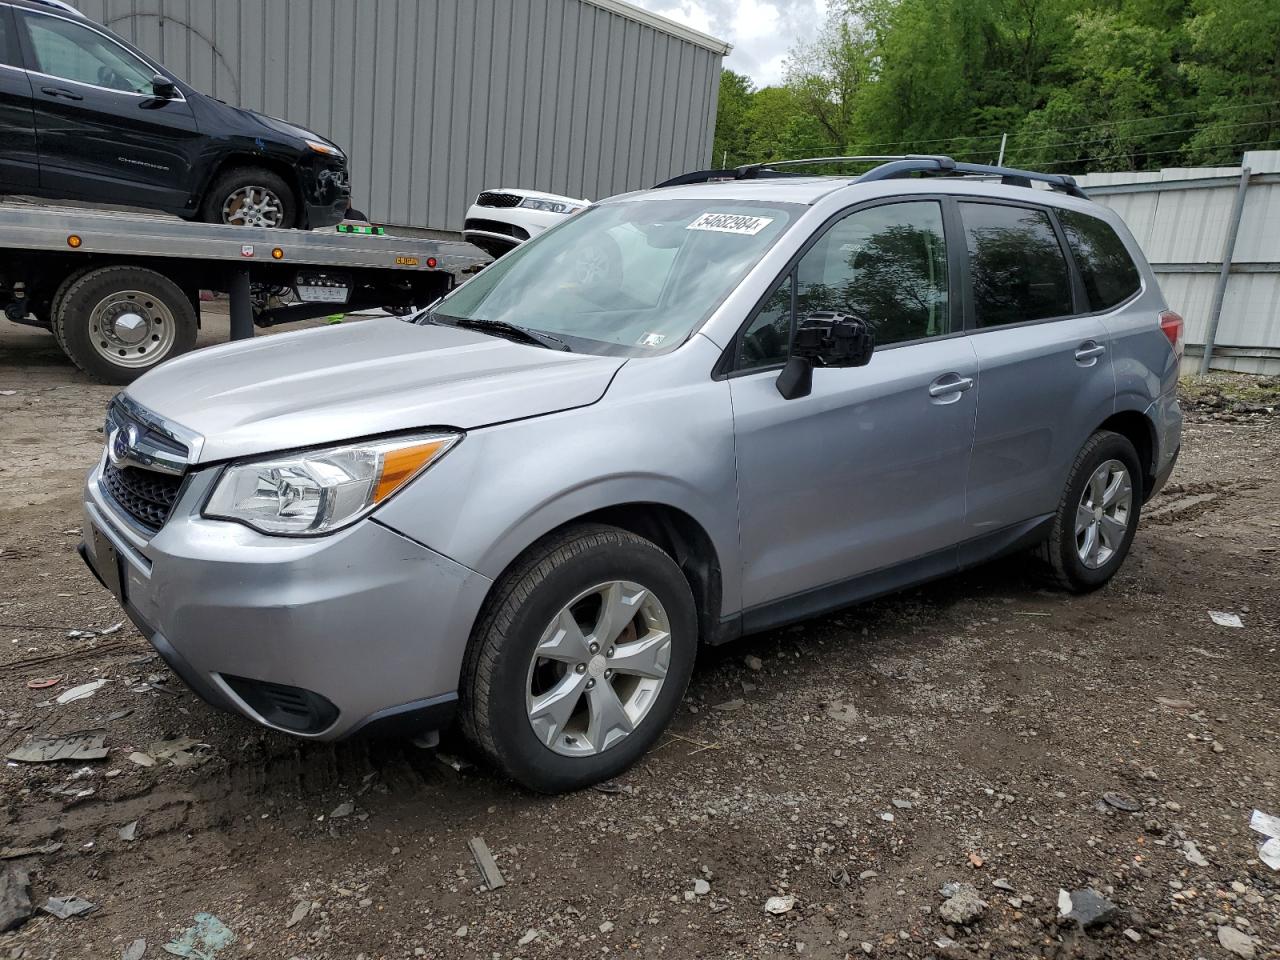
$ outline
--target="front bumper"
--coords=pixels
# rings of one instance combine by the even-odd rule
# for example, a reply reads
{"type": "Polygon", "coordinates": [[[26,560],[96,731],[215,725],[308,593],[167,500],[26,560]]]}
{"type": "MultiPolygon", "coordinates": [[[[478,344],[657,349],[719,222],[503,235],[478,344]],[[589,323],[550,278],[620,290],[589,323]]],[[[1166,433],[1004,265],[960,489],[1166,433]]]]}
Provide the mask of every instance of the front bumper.
{"type": "Polygon", "coordinates": [[[310,739],[332,740],[375,727],[419,733],[446,724],[453,709],[466,643],[491,581],[368,518],[327,537],[291,539],[265,536],[239,524],[203,519],[198,513],[218,469],[191,474],[166,525],[152,538],[130,524],[99,487],[100,466],[91,473],[84,492],[85,532],[81,554],[101,581],[112,550],[119,559],[122,604],[130,618],[192,690],[214,706],[239,713],[262,724],[310,739]]]}
{"type": "Polygon", "coordinates": [[[301,189],[303,225],[310,230],[334,225],[342,221],[350,204],[350,192],[349,177],[345,159],[316,156],[308,158],[311,162],[301,164],[298,173],[301,189]]]}

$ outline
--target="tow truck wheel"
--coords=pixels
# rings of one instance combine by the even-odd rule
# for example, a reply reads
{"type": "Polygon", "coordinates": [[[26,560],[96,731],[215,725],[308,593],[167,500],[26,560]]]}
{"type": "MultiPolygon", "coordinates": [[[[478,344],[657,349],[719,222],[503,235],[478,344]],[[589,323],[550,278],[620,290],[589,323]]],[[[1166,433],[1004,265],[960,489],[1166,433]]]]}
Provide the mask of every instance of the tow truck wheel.
{"type": "Polygon", "coordinates": [[[196,312],[190,300],[174,282],[154,270],[125,266],[105,266],[87,271],[59,293],[53,315],[54,334],[71,360],[92,378],[105,383],[126,384],[163,361],[194,348],[197,331],[196,312]]]}
{"type": "Polygon", "coordinates": [[[82,277],[93,268],[84,268],[68,275],[57,288],[50,301],[49,316],[49,326],[60,346],[65,354],[66,348],[62,341],[59,326],[54,320],[58,313],[68,290],[82,277]]]}

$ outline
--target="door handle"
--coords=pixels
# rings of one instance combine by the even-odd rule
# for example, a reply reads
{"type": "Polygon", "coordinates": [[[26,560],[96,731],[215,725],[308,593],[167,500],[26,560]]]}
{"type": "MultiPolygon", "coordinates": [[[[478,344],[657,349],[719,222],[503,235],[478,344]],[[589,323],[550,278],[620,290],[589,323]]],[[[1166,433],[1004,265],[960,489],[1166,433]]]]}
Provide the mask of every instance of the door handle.
{"type": "Polygon", "coordinates": [[[1085,341],[1076,350],[1074,354],[1075,360],[1083,365],[1090,366],[1101,356],[1106,352],[1106,347],[1093,341],[1085,341]]]}
{"type": "Polygon", "coordinates": [[[957,374],[951,373],[938,378],[929,385],[928,392],[931,398],[938,398],[960,393],[969,390],[974,384],[973,378],[960,376],[957,374]]]}
{"type": "Polygon", "coordinates": [[[83,96],[65,88],[47,87],[41,87],[41,92],[49,96],[57,98],[62,98],[74,101],[83,101],[83,96]]]}

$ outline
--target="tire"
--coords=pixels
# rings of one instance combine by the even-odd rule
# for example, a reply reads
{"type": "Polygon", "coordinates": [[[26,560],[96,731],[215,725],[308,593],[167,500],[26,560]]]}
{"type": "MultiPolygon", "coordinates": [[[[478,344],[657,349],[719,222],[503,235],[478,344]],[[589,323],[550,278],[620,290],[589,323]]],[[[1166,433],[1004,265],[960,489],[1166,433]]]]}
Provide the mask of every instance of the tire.
{"type": "Polygon", "coordinates": [[[94,268],[86,267],[75,271],[68,275],[57,288],[50,302],[49,316],[51,329],[60,347],[66,352],[66,348],[62,341],[59,326],[54,320],[61,308],[62,303],[71,287],[86,273],[94,268]]]}
{"type": "Polygon", "coordinates": [[[618,528],[594,524],[575,527],[535,545],[498,581],[474,629],[463,668],[460,717],[463,735],[493,766],[518,783],[539,792],[554,793],[577,789],[617,776],[639,758],[667,727],[687,687],[697,649],[697,621],[691,587],[672,558],[650,541],[618,528]],[[605,597],[614,597],[615,625],[631,613],[618,637],[583,661],[571,639],[560,642],[551,658],[535,656],[548,651],[553,625],[565,623],[564,613],[581,618],[583,645],[615,635],[602,618],[605,597]],[[544,695],[557,690],[567,691],[561,702],[578,707],[563,725],[548,715],[533,719],[539,703],[551,702],[544,695]],[[654,658],[647,677],[635,676],[623,666],[643,648],[654,658]],[[623,717],[602,704],[620,703],[633,729],[596,720],[598,716],[623,717]],[[663,619],[670,642],[661,643],[663,619]],[[655,681],[666,655],[665,676],[655,681]],[[646,684],[660,683],[646,694],[646,684]],[[643,600],[634,588],[644,587],[643,600]]]}
{"type": "Polygon", "coordinates": [[[1077,593],[1089,592],[1106,584],[1121,566],[1131,546],[1140,517],[1143,481],[1139,458],[1133,445],[1125,436],[1109,431],[1098,431],[1092,435],[1079,452],[1069,474],[1066,486],[1054,517],[1049,538],[1039,547],[1039,555],[1046,565],[1050,579],[1059,587],[1077,593]],[[1112,491],[1112,483],[1117,483],[1113,499],[1101,496],[1102,514],[1111,521],[1098,519],[1099,491],[1112,491]],[[1121,509],[1124,499],[1124,482],[1128,487],[1127,506],[1121,509]],[[1121,468],[1126,476],[1120,480],[1121,468]]]}
{"type": "Polygon", "coordinates": [[[197,334],[196,311],[190,300],[174,282],[154,270],[128,266],[104,266],[84,272],[59,293],[53,319],[54,335],[70,359],[93,379],[110,384],[126,384],[163,361],[193,349],[197,334]]]}
{"type": "Polygon", "coordinates": [[[279,174],[261,167],[245,166],[228,169],[218,176],[208,191],[201,208],[200,219],[208,223],[269,227],[288,229],[299,225],[298,201],[294,191],[279,174]],[[252,191],[249,196],[241,198],[239,207],[234,196],[241,190],[252,191]],[[249,209],[244,206],[246,199],[250,204],[249,209]]]}

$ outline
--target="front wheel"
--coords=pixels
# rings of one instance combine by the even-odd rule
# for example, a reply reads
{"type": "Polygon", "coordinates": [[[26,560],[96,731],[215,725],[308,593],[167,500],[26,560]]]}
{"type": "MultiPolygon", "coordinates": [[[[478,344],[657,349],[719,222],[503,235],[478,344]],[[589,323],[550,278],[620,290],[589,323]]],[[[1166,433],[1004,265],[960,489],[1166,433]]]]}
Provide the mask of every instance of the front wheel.
{"type": "Polygon", "coordinates": [[[1136,449],[1126,437],[1110,431],[1098,431],[1090,437],[1077,456],[1053,521],[1049,538],[1041,547],[1041,555],[1058,585],[1074,592],[1086,592],[1101,587],[1116,573],[1130,549],[1137,528],[1142,502],[1142,475],[1136,449]]]}
{"type": "Polygon", "coordinates": [[[298,224],[298,203],[293,191],[282,177],[272,171],[258,167],[237,167],[221,173],[209,190],[201,209],[201,219],[207,223],[274,228],[292,228],[298,224]]]}
{"type": "Polygon", "coordinates": [[[464,669],[461,716],[464,735],[502,772],[531,789],[551,793],[577,789],[616,776],[641,756],[656,740],[673,717],[692,672],[697,642],[697,622],[690,586],[674,560],[652,542],[618,528],[585,524],[535,546],[499,581],[473,635],[464,669]]]}

